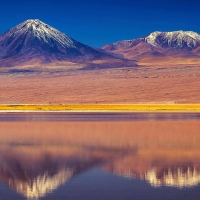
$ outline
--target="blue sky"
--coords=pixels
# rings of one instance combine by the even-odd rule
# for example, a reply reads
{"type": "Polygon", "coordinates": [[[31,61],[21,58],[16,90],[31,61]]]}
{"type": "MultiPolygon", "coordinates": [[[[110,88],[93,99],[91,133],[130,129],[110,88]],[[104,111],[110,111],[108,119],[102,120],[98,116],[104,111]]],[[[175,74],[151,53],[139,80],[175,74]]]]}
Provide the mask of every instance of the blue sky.
{"type": "Polygon", "coordinates": [[[15,0],[3,1],[0,4],[0,33],[1,33],[22,22],[28,19],[39,19],[63,32],[73,38],[81,42],[89,45],[93,47],[100,47],[106,44],[122,40],[131,39],[146,35],[154,31],[192,30],[196,32],[200,33],[200,0],[129,0],[71,0],[15,0]]]}

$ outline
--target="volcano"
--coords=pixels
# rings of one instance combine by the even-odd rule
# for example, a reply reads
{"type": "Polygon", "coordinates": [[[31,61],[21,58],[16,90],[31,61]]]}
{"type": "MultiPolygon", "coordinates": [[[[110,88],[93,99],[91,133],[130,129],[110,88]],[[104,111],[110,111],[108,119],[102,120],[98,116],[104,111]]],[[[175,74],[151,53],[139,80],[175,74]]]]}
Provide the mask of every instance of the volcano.
{"type": "Polygon", "coordinates": [[[109,59],[111,56],[79,42],[75,40],[54,28],[48,25],[37,19],[35,20],[27,20],[20,24],[0,35],[0,60],[1,66],[12,66],[20,64],[34,59],[38,60],[42,63],[48,63],[54,61],[69,61],[74,63],[81,62],[91,61],[96,60],[109,59]]]}
{"type": "Polygon", "coordinates": [[[131,40],[126,40],[117,42],[103,46],[102,49],[105,51],[115,53],[127,59],[134,59],[138,61],[150,57],[153,59],[158,59],[161,61],[166,58],[194,58],[198,59],[200,56],[200,36],[198,33],[191,31],[180,31],[166,32],[162,32],[156,31],[144,37],[139,38],[131,40]]]}

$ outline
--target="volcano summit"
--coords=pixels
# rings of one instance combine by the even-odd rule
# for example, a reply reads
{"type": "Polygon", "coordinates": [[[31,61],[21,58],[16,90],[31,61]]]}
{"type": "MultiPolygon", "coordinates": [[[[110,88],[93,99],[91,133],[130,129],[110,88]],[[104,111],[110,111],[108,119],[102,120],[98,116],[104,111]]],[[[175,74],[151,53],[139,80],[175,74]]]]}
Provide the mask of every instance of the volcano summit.
{"type": "Polygon", "coordinates": [[[116,42],[112,44],[105,45],[102,49],[106,51],[118,54],[122,56],[127,59],[134,59],[138,61],[144,59],[151,58],[151,61],[155,61],[157,58],[161,62],[166,59],[181,58],[200,58],[200,36],[198,33],[191,31],[184,31],[162,32],[156,31],[144,37],[139,38],[131,40],[127,40],[116,42]]]}
{"type": "Polygon", "coordinates": [[[40,61],[43,63],[54,61],[54,60],[61,61],[80,62],[96,60],[107,59],[111,57],[106,54],[99,51],[93,48],[83,44],[73,39],[61,32],[37,19],[35,20],[27,20],[11,29],[0,35],[0,60],[1,66],[12,66],[20,64],[22,62],[26,62],[35,59],[40,61]]]}

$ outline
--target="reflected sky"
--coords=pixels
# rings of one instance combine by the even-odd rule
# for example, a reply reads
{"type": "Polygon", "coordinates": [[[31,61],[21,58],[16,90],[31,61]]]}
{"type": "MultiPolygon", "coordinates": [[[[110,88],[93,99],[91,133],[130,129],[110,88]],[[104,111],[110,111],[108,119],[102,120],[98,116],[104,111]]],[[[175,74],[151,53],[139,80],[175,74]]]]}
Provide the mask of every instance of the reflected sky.
{"type": "MultiPolygon", "coordinates": [[[[53,195],[60,188],[70,187],[73,183],[73,180],[78,180],[82,173],[90,173],[86,184],[90,184],[98,174],[93,173],[96,168],[100,169],[106,178],[110,180],[110,177],[120,177],[119,182],[121,185],[121,200],[124,192],[122,179],[127,180],[140,180],[141,187],[145,187],[147,183],[151,189],[159,192],[159,188],[165,187],[169,187],[181,190],[199,187],[200,179],[200,136],[199,132],[200,128],[200,120],[183,116],[178,120],[173,120],[165,116],[166,120],[127,120],[101,120],[102,116],[100,116],[100,120],[70,121],[47,120],[25,121],[0,120],[0,182],[26,199],[43,199],[51,193],[53,195]]],[[[100,189],[107,184],[103,181],[97,184],[100,189]]],[[[76,194],[78,188],[69,191],[76,194]]],[[[63,192],[63,200],[66,197],[63,192]]]]}

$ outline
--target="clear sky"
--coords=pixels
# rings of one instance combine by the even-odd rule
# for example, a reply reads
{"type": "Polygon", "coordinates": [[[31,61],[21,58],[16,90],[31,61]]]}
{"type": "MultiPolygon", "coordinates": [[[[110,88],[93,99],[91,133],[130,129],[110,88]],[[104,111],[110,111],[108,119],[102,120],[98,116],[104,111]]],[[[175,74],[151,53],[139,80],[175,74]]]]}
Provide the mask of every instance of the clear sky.
{"type": "Polygon", "coordinates": [[[7,1],[1,0],[0,5],[0,33],[1,33],[28,19],[39,19],[44,22],[63,32],[69,36],[85,44],[95,47],[100,47],[106,44],[122,40],[131,39],[143,36],[155,31],[191,30],[200,33],[200,0],[98,0],[19,0],[11,0],[7,1]]]}

